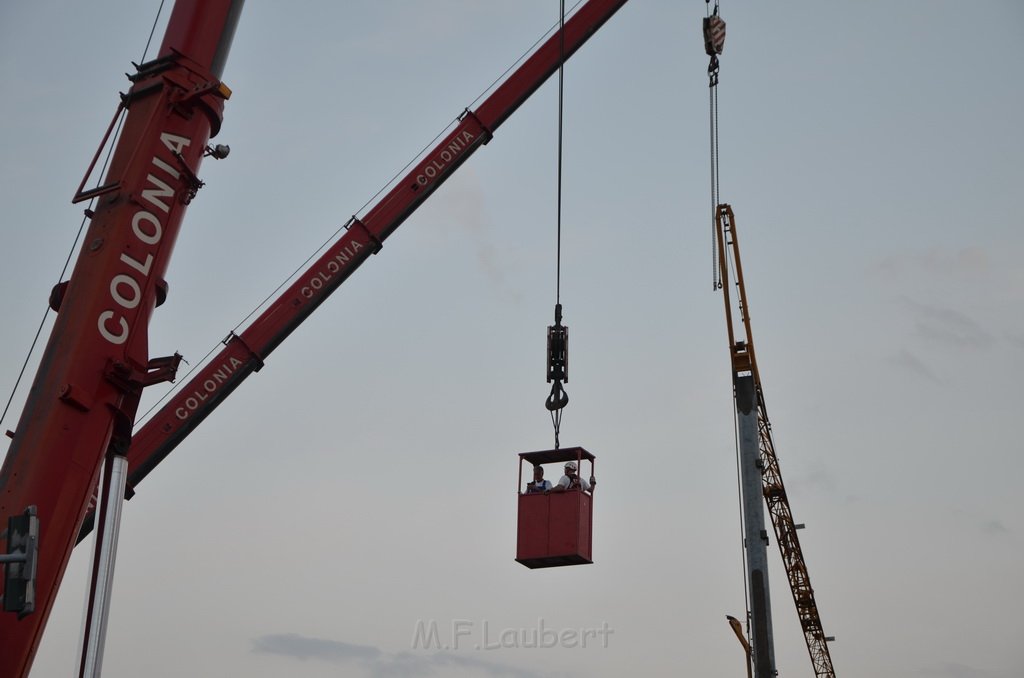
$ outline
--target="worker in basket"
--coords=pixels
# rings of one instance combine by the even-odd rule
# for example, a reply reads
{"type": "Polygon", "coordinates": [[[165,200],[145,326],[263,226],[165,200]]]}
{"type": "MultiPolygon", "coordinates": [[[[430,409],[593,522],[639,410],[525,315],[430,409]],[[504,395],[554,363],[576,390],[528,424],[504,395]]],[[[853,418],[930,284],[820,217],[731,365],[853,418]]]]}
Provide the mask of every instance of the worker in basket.
{"type": "Polygon", "coordinates": [[[526,494],[540,493],[544,493],[551,490],[552,486],[551,482],[545,479],[544,478],[544,470],[542,466],[538,464],[535,465],[533,470],[534,474],[534,480],[527,483],[526,494]]]}
{"type": "Polygon", "coordinates": [[[577,462],[573,461],[567,461],[564,467],[564,474],[560,479],[557,484],[552,487],[552,492],[563,492],[569,490],[581,490],[593,493],[596,484],[596,480],[593,476],[588,480],[579,476],[577,462]]]}

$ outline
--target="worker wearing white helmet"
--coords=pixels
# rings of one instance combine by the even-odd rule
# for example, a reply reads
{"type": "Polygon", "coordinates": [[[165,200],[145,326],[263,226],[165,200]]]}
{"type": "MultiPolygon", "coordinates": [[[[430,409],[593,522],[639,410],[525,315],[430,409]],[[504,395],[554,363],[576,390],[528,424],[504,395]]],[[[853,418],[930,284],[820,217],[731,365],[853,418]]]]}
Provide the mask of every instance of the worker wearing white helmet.
{"type": "Polygon", "coordinates": [[[564,471],[565,475],[562,476],[557,484],[551,490],[557,492],[576,489],[581,489],[585,491],[593,492],[594,486],[596,486],[596,480],[592,475],[589,481],[578,476],[578,467],[576,461],[569,461],[565,463],[564,471]]]}

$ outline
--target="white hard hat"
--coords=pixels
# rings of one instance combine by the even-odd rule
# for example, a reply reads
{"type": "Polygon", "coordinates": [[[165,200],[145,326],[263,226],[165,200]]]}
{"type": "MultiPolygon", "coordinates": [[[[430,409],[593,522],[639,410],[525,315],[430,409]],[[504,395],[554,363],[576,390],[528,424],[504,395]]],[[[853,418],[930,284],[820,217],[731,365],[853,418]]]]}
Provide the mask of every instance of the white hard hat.
{"type": "Polygon", "coordinates": [[[567,461],[564,468],[569,469],[575,471],[577,470],[577,466],[576,462],[572,461],[567,461]]]}

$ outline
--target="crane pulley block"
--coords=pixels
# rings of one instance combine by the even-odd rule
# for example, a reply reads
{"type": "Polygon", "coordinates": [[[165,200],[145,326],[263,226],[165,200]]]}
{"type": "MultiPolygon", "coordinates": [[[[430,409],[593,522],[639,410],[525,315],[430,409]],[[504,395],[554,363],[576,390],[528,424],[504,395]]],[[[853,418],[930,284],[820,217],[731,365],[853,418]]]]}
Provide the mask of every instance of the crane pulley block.
{"type": "Polygon", "coordinates": [[[563,382],[568,381],[568,358],[567,354],[568,340],[568,327],[559,324],[548,327],[547,342],[547,355],[548,359],[547,374],[547,379],[549,383],[553,381],[563,382]]]}
{"type": "Polygon", "coordinates": [[[726,30],[726,23],[718,14],[717,4],[713,14],[703,19],[703,27],[705,50],[710,59],[708,70],[710,85],[713,89],[718,83],[719,66],[718,55],[723,53],[726,30]]]}
{"type": "Polygon", "coordinates": [[[555,311],[555,324],[547,327],[547,382],[552,384],[552,390],[546,401],[546,408],[552,412],[560,410],[568,404],[568,396],[562,387],[563,382],[568,382],[568,328],[561,323],[562,315],[562,309],[561,304],[556,304],[555,311]]]}
{"type": "Polygon", "coordinates": [[[723,53],[726,30],[726,23],[717,13],[709,17],[704,18],[703,23],[704,41],[706,54],[713,57],[723,53]]]}
{"type": "Polygon", "coordinates": [[[568,328],[562,324],[562,304],[556,304],[555,311],[555,324],[547,327],[547,382],[568,382],[568,328]]]}

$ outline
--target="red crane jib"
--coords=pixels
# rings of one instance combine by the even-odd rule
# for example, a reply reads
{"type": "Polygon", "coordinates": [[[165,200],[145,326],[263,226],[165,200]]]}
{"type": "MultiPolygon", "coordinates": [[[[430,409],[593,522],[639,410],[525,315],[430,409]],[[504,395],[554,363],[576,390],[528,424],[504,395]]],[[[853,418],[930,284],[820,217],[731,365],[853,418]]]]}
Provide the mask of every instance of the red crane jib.
{"type": "Polygon", "coordinates": [[[345,234],[322,255],[240,335],[230,337],[224,349],[134,434],[129,455],[128,484],[133,488],[192,431],[247,375],[259,370],[267,356],[323,302],[369,255],[378,251],[383,241],[482,145],[487,143],[498,127],[558,69],[562,53],[568,59],[628,0],[590,0],[565,22],[564,45],[557,33],[550,37],[474,111],[466,111],[454,129],[436,145],[361,218],[353,220],[345,234]]]}

